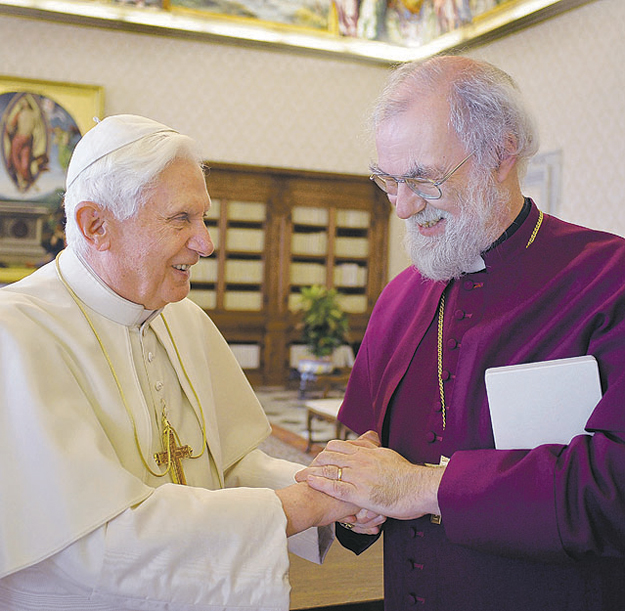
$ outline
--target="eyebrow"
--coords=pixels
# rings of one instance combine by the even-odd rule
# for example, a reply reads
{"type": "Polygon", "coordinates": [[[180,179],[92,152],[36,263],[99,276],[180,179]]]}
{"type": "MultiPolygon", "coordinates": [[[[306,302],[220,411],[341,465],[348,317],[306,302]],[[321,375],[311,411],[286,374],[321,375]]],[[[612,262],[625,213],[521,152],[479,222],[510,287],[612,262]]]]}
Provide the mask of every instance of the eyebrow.
{"type": "MultiPolygon", "coordinates": [[[[190,209],[184,207],[165,215],[162,215],[162,219],[166,221],[175,221],[183,217],[189,218],[198,217],[197,213],[192,212],[190,209]]],[[[206,211],[199,215],[202,219],[205,219],[207,215],[207,211],[206,211]]]]}
{"type": "Polygon", "coordinates": [[[431,167],[425,166],[421,164],[417,163],[412,163],[406,177],[415,178],[420,178],[435,179],[438,177],[443,175],[438,169],[431,167]]]}
{"type": "MultiPolygon", "coordinates": [[[[417,163],[414,163],[406,174],[399,175],[398,177],[421,179],[420,178],[433,180],[437,177],[444,174],[433,168],[427,167],[417,163]]],[[[372,164],[368,167],[372,173],[379,173],[385,175],[394,176],[381,170],[377,164],[372,164]]]]}

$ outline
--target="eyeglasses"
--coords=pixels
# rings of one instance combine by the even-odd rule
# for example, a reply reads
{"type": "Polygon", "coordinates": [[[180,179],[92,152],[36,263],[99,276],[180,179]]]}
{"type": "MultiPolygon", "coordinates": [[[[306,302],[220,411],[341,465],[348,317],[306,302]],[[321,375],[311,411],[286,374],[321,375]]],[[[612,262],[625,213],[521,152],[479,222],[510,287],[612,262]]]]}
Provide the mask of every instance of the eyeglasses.
{"type": "Polygon", "coordinates": [[[435,181],[430,179],[409,177],[410,176],[395,176],[387,174],[376,168],[371,168],[372,172],[370,179],[382,190],[389,195],[395,196],[398,191],[398,185],[403,182],[415,193],[424,199],[429,200],[439,200],[442,196],[442,191],[440,186],[450,178],[474,153],[472,152],[460,162],[460,163],[448,172],[441,178],[435,181]]]}

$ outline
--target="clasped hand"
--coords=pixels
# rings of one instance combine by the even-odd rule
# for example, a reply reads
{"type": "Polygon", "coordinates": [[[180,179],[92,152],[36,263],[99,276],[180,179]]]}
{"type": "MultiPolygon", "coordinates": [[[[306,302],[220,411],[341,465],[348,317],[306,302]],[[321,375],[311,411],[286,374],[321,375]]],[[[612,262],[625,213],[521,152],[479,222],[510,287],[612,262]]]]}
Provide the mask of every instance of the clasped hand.
{"type": "Polygon", "coordinates": [[[325,450],[318,455],[310,466],[297,473],[295,477],[298,482],[307,482],[310,487],[338,499],[361,507],[370,516],[386,516],[401,520],[414,519],[430,513],[440,513],[437,498],[438,489],[444,469],[412,464],[395,451],[381,447],[378,435],[372,430],[354,440],[346,441],[333,440],[328,443],[325,450]]]}

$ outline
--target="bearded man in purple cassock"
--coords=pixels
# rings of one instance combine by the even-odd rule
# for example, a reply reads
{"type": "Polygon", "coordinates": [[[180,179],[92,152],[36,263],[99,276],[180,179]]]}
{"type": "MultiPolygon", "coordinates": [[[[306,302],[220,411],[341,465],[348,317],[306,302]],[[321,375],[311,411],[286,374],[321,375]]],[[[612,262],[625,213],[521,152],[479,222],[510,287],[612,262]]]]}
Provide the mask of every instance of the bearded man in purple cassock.
{"type": "MultiPolygon", "coordinates": [[[[383,448],[359,441],[335,441],[297,478],[315,488],[390,517],[384,526],[385,608],[389,611],[417,608],[445,611],[613,611],[625,609],[625,241],[620,237],[569,224],[547,214],[522,194],[520,182],[538,143],[533,124],[511,77],[491,65],[462,57],[437,57],[422,63],[406,64],[393,73],[373,115],[378,158],[371,177],[386,193],[398,216],[406,221],[407,243],[414,265],[395,277],[378,300],[357,358],[338,419],[349,428],[381,439],[383,448]],[[550,443],[516,449],[496,449],[484,375],[492,367],[557,360],[592,354],[598,364],[602,396],[582,430],[567,443],[550,443]]],[[[337,529],[342,543],[360,554],[375,538],[353,533],[349,524],[337,529]]]]}

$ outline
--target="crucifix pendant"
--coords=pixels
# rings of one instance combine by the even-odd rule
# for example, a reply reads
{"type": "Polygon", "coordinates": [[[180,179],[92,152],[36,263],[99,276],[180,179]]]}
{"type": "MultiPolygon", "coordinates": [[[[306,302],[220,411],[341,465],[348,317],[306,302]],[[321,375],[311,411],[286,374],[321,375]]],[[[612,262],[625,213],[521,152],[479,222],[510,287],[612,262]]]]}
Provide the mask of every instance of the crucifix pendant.
{"type": "Polygon", "coordinates": [[[183,485],[187,484],[185,475],[182,464],[182,459],[191,458],[193,451],[191,447],[187,445],[181,446],[179,438],[175,430],[171,425],[164,414],[162,415],[163,428],[162,443],[164,450],[154,454],[154,458],[158,466],[166,465],[174,483],[183,485]]]}

